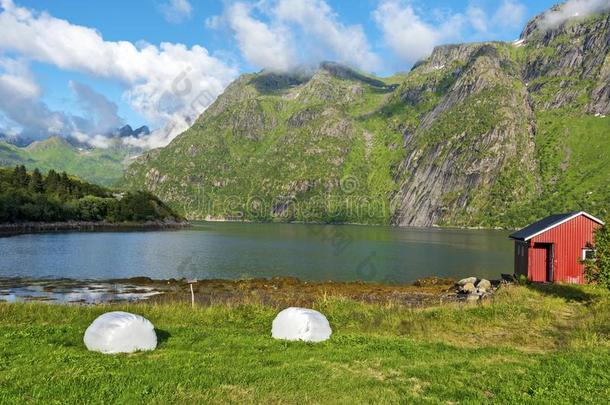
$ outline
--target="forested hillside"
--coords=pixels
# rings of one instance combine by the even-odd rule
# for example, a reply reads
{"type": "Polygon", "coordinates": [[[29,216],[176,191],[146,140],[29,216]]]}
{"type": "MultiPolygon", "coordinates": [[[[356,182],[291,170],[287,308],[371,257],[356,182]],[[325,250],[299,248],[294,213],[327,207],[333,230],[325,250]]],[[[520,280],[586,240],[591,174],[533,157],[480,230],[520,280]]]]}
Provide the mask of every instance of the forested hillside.
{"type": "Polygon", "coordinates": [[[60,174],[51,169],[45,176],[37,169],[27,173],[25,166],[18,166],[13,169],[0,169],[0,223],[16,223],[30,221],[41,222],[86,221],[98,222],[103,221],[115,223],[165,220],[178,221],[182,218],[149,192],[139,192],[119,193],[69,176],[64,172],[60,174]]]}

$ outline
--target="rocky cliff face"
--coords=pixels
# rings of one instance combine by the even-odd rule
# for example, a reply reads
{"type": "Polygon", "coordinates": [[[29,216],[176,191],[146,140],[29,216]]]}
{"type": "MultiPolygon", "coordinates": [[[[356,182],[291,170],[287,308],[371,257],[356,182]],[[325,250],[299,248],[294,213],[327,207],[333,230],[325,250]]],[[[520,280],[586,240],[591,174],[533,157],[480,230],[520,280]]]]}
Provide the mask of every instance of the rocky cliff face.
{"type": "Polygon", "coordinates": [[[383,79],[369,76],[337,64],[325,63],[316,70],[284,75],[264,72],[240,77],[189,129],[165,148],[147,153],[128,169],[125,185],[152,191],[191,218],[217,217],[246,219],[376,223],[401,225],[518,226],[554,210],[586,209],[599,216],[608,213],[610,174],[605,158],[610,151],[610,119],[604,116],[610,113],[610,15],[604,14],[550,28],[542,26],[540,16],[527,25],[518,43],[481,43],[438,47],[428,59],[417,64],[409,74],[383,79]]]}
{"type": "Polygon", "coordinates": [[[528,101],[528,91],[521,82],[519,66],[512,61],[505,45],[483,44],[468,47],[466,59],[442,60],[442,56],[448,53],[445,48],[436,49],[428,63],[415,69],[429,71],[429,63],[439,63],[438,74],[445,75],[452,83],[435,107],[422,116],[421,123],[405,144],[406,158],[398,171],[408,173],[395,199],[397,208],[394,220],[399,225],[429,226],[435,224],[467,225],[482,220],[484,216],[506,211],[507,205],[516,200],[526,198],[534,192],[537,183],[534,150],[533,112],[528,101]],[[495,195],[495,188],[500,181],[512,183],[508,195],[495,195]]]}
{"type": "Polygon", "coordinates": [[[538,108],[551,109],[573,104],[578,102],[579,98],[588,98],[587,112],[605,114],[610,113],[609,85],[610,57],[610,14],[593,16],[585,20],[570,21],[553,28],[546,27],[542,24],[543,16],[537,17],[526,26],[521,37],[529,52],[524,64],[523,80],[531,84],[529,88],[538,108]],[[546,97],[549,93],[553,93],[553,97],[546,97]]]}

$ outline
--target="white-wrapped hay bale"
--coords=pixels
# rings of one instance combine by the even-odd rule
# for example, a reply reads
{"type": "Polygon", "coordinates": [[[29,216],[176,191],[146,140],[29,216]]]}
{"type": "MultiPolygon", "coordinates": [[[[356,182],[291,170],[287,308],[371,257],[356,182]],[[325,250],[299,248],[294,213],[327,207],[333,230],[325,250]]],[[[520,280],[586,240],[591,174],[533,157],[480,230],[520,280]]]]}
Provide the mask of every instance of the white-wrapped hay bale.
{"type": "Polygon", "coordinates": [[[84,338],[84,342],[88,350],[110,354],[119,353],[130,353],[138,351],[145,351],[154,350],[157,345],[157,339],[153,324],[142,316],[120,311],[106,313],[95,319],[85,332],[84,338]]]}
{"type": "Polygon", "coordinates": [[[332,330],[326,317],[319,312],[311,309],[291,307],[282,311],[277,315],[272,324],[272,337],[276,339],[293,340],[300,340],[310,342],[318,342],[326,340],[331,336],[332,330]]]}

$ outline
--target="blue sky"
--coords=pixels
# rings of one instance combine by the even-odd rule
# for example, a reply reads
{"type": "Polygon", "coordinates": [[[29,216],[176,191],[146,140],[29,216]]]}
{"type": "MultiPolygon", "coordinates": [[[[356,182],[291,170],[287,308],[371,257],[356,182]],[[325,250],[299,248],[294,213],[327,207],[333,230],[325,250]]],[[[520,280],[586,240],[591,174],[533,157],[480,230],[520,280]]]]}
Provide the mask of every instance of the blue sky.
{"type": "MultiPolygon", "coordinates": [[[[263,69],[286,71],[298,65],[333,59],[382,76],[406,70],[417,60],[426,56],[434,45],[468,41],[516,39],[527,20],[551,7],[556,1],[484,0],[432,1],[414,0],[265,0],[253,1],[137,0],[75,1],[0,0],[0,97],[10,101],[0,103],[0,132],[29,135],[38,138],[57,133],[64,135],[77,134],[85,139],[109,131],[108,125],[128,123],[135,127],[145,124],[157,129],[171,126],[143,146],[162,146],[187,126],[238,74],[263,69]],[[186,96],[171,86],[177,78],[189,83],[190,93],[186,96]],[[22,118],[24,109],[32,114],[22,118]]],[[[598,4],[600,0],[572,0],[598,4]]]]}

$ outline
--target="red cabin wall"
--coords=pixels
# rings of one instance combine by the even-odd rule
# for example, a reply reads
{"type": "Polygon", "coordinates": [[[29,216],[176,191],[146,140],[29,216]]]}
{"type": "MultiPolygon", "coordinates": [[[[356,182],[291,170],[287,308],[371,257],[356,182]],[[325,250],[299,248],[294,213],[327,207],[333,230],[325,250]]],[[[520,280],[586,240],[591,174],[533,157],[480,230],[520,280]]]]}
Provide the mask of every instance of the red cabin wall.
{"type": "Polygon", "coordinates": [[[594,230],[602,225],[582,215],[572,219],[530,239],[528,276],[533,281],[554,281],[570,283],[586,283],[583,272],[584,266],[578,262],[582,257],[582,249],[586,247],[587,243],[593,243],[593,238],[594,230]],[[544,254],[542,249],[536,249],[537,244],[544,244],[549,243],[554,244],[553,276],[553,280],[539,280],[546,272],[545,264],[542,258],[544,254]]]}

